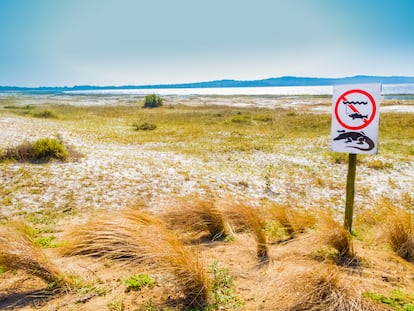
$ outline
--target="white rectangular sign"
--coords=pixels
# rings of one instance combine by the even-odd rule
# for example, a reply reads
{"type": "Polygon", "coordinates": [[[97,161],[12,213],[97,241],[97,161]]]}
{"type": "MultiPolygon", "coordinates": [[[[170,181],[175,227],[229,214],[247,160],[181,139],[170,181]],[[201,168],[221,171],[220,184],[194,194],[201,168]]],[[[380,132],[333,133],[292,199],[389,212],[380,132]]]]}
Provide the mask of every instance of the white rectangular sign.
{"type": "Polygon", "coordinates": [[[378,135],[379,115],[381,88],[381,84],[360,84],[358,85],[336,85],[333,89],[333,107],[332,118],[331,141],[331,147],[332,151],[358,154],[376,154],[378,145],[378,135]]]}

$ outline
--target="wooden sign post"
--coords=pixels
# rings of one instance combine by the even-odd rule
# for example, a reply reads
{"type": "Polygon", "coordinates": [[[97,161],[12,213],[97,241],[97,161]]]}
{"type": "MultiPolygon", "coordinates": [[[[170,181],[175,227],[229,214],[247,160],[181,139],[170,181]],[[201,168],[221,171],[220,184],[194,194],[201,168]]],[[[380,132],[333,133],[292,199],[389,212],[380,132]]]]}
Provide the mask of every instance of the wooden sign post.
{"type": "Polygon", "coordinates": [[[346,193],[345,215],[344,226],[350,233],[352,230],[353,208],[354,200],[357,154],[376,154],[378,142],[379,104],[381,89],[381,84],[362,84],[360,85],[340,85],[334,86],[333,95],[333,107],[331,137],[331,147],[332,151],[349,153],[346,193]]]}

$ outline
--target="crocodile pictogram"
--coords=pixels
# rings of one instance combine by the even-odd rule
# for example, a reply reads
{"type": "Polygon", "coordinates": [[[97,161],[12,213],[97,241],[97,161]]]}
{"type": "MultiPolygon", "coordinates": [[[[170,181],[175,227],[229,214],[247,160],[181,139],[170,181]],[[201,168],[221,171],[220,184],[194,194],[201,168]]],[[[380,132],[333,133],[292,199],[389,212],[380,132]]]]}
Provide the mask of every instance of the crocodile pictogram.
{"type": "Polygon", "coordinates": [[[367,136],[362,132],[353,132],[337,131],[340,133],[337,137],[332,140],[336,141],[341,140],[345,140],[345,143],[348,143],[355,142],[360,145],[364,145],[365,143],[368,147],[367,148],[363,148],[358,146],[345,146],[348,148],[353,148],[364,151],[369,151],[375,148],[375,145],[372,139],[367,136]]]}

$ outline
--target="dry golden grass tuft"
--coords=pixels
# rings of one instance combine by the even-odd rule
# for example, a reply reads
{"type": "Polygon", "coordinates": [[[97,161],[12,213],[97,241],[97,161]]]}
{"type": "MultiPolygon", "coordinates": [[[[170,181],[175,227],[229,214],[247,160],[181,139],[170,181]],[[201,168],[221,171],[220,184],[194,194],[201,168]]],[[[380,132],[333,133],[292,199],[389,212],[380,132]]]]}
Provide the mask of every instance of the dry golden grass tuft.
{"type": "Polygon", "coordinates": [[[65,288],[68,289],[74,286],[74,282],[58,269],[58,267],[48,260],[43,251],[34,241],[32,230],[28,225],[21,221],[13,221],[6,225],[2,226],[0,229],[0,266],[15,270],[25,270],[26,272],[42,279],[48,283],[48,288],[56,290],[65,288]]]}
{"type": "Polygon", "coordinates": [[[127,210],[122,212],[107,213],[103,213],[95,217],[90,218],[87,223],[72,228],[66,232],[64,239],[65,242],[60,250],[62,254],[67,256],[82,255],[87,255],[103,259],[124,261],[130,263],[135,261],[138,263],[142,262],[141,250],[143,246],[140,245],[139,237],[146,233],[143,227],[159,223],[149,215],[142,212],[135,212],[131,210],[127,210]]]}
{"type": "Polygon", "coordinates": [[[159,216],[168,226],[170,228],[180,233],[180,235],[185,235],[189,233],[194,237],[194,235],[204,232],[208,232],[207,238],[211,240],[224,240],[228,235],[228,229],[223,212],[217,208],[212,200],[204,199],[194,196],[189,196],[173,202],[166,206],[163,206],[163,210],[159,216]]]}
{"type": "Polygon", "coordinates": [[[355,285],[353,281],[340,272],[336,266],[327,264],[321,264],[310,267],[303,271],[288,271],[287,275],[282,274],[275,279],[273,286],[278,289],[275,293],[271,303],[274,310],[286,311],[297,310],[309,310],[344,311],[367,311],[386,310],[369,299],[363,298],[362,293],[359,287],[355,285]]]}
{"type": "Polygon", "coordinates": [[[288,237],[288,239],[293,238],[299,234],[306,232],[307,229],[314,228],[317,222],[316,217],[312,213],[307,210],[299,209],[295,209],[291,207],[277,204],[273,204],[268,207],[266,211],[269,215],[271,220],[277,221],[281,225],[288,237]]]}
{"type": "Polygon", "coordinates": [[[145,263],[161,273],[167,273],[172,275],[186,297],[188,306],[199,307],[207,305],[210,293],[210,280],[202,262],[196,253],[182,244],[171,231],[167,229],[163,223],[157,219],[142,211],[129,209],[103,214],[92,218],[85,224],[74,228],[64,236],[67,243],[62,249],[63,255],[88,255],[107,260],[117,260],[127,264],[138,264],[145,263]]]}
{"type": "Polygon", "coordinates": [[[236,230],[245,230],[249,231],[254,235],[257,245],[257,256],[260,261],[268,261],[268,250],[266,236],[264,229],[264,222],[259,212],[252,207],[234,198],[229,197],[224,199],[217,202],[217,206],[221,209],[226,216],[230,223],[234,226],[236,230]]]}
{"type": "Polygon", "coordinates": [[[317,231],[315,234],[315,241],[321,245],[324,245],[331,249],[336,253],[332,253],[328,248],[325,254],[321,251],[320,255],[326,255],[332,259],[333,259],[339,264],[347,265],[355,262],[356,257],[353,248],[352,236],[343,226],[328,213],[321,213],[321,215],[317,231]]]}
{"type": "Polygon", "coordinates": [[[389,201],[383,200],[381,206],[385,210],[386,220],[382,228],[385,239],[395,253],[402,258],[410,261],[414,261],[414,218],[411,212],[405,209],[400,208],[393,205],[389,201]]]}
{"type": "Polygon", "coordinates": [[[414,218],[411,212],[407,209],[399,207],[392,203],[389,199],[383,198],[377,202],[373,208],[364,210],[357,215],[356,220],[356,225],[365,233],[369,233],[364,236],[364,240],[366,241],[370,238],[375,241],[375,244],[386,243],[397,255],[406,260],[410,261],[414,261],[414,218]]]}

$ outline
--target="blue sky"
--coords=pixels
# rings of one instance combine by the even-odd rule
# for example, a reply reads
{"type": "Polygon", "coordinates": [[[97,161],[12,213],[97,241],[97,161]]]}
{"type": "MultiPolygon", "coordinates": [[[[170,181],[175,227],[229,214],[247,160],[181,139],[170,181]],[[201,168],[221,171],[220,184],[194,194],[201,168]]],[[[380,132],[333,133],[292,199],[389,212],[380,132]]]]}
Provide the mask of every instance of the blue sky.
{"type": "Polygon", "coordinates": [[[176,83],[230,79],[248,80],[289,75],[320,77],[339,77],[363,74],[368,75],[397,75],[414,76],[414,0],[336,0],[173,0],[0,0],[0,85],[35,86],[69,86],[83,84],[108,85],[176,83]]]}

